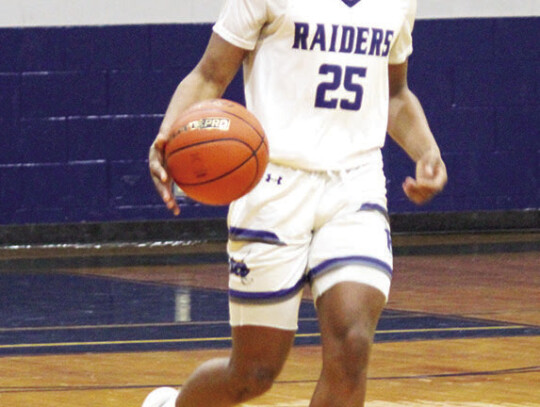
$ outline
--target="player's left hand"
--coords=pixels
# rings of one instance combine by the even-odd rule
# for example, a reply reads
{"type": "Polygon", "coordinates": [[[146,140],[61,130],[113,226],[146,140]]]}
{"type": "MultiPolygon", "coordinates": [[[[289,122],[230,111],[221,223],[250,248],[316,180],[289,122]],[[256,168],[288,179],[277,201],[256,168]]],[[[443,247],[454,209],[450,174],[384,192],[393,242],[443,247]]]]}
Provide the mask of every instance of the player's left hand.
{"type": "Polygon", "coordinates": [[[416,178],[407,177],[402,186],[405,193],[410,200],[415,203],[420,205],[429,201],[438,193],[442,191],[447,182],[447,174],[446,167],[439,153],[431,152],[425,154],[416,164],[416,178]]]}

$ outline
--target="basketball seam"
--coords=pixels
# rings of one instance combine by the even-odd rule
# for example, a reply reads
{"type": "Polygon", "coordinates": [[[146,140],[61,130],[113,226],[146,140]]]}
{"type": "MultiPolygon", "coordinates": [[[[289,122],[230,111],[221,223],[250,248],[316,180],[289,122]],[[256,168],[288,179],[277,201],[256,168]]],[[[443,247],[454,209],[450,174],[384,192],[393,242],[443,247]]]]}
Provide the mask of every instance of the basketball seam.
{"type": "MultiPolygon", "coordinates": [[[[220,139],[219,141],[223,140],[236,141],[246,145],[251,151],[251,155],[240,164],[229,171],[215,178],[194,184],[195,183],[179,183],[178,187],[187,186],[204,185],[224,178],[232,173],[249,161],[252,157],[255,159],[256,171],[251,181],[242,194],[243,195],[252,189],[256,180],[260,165],[257,154],[263,145],[266,147],[267,153],[269,153],[267,141],[264,132],[261,134],[257,128],[247,121],[241,116],[232,112],[217,108],[212,108],[210,109],[201,109],[199,113],[210,112],[215,112],[229,115],[239,119],[250,127],[257,134],[260,139],[259,145],[254,149],[246,142],[233,138],[220,139]]],[[[215,142],[219,140],[208,140],[187,146],[181,147],[169,153],[165,159],[169,159],[172,155],[189,147],[215,142]]]]}
{"type": "MultiPolygon", "coordinates": [[[[247,142],[233,138],[222,138],[224,139],[204,141],[195,144],[191,144],[187,146],[179,148],[171,152],[167,157],[168,159],[174,154],[185,149],[190,148],[194,146],[206,144],[223,141],[233,141],[238,142],[247,146],[251,150],[251,154],[243,161],[238,165],[227,172],[219,176],[202,182],[194,183],[179,183],[178,186],[187,186],[204,185],[216,181],[225,177],[229,175],[241,167],[253,157],[254,157],[256,162],[257,168],[259,167],[259,161],[256,155],[260,147],[265,143],[261,142],[255,151],[247,142]]],[[[253,179],[246,190],[252,187],[255,177],[253,179]]]]}
{"type": "Polygon", "coordinates": [[[253,129],[257,134],[260,138],[263,143],[265,138],[260,132],[259,132],[257,128],[255,128],[252,124],[245,120],[240,116],[236,114],[227,112],[222,110],[219,111],[225,112],[240,119],[253,129]]]}

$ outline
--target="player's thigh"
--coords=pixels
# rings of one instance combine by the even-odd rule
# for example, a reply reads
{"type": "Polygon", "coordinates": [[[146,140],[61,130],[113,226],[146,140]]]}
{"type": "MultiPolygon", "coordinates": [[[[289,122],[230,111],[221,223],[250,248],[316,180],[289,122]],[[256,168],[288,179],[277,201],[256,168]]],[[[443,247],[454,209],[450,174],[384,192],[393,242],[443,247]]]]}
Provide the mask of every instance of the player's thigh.
{"type": "Polygon", "coordinates": [[[318,299],[317,308],[321,336],[324,376],[336,389],[340,386],[359,386],[366,380],[367,368],[374,339],[376,326],[386,301],[385,296],[377,289],[368,285],[351,282],[343,282],[333,286],[318,299]]]}
{"type": "Polygon", "coordinates": [[[277,245],[258,242],[235,242],[229,244],[230,265],[229,286],[229,300],[230,322],[232,327],[253,326],[265,327],[294,331],[298,328],[298,314],[306,279],[305,272],[308,253],[308,244],[277,245]]]}
{"type": "Polygon", "coordinates": [[[381,313],[386,303],[386,297],[379,289],[367,284],[345,281],[334,285],[320,296],[317,303],[317,309],[323,341],[328,342],[345,339],[349,336],[353,338],[356,343],[370,343],[374,335],[377,323],[381,313]]]}
{"type": "Polygon", "coordinates": [[[379,290],[388,299],[393,269],[393,260],[390,235],[390,229],[387,216],[379,210],[355,210],[339,216],[325,224],[314,236],[308,262],[310,280],[315,301],[323,294],[337,284],[344,282],[351,282],[370,286],[379,290]]]}
{"type": "Polygon", "coordinates": [[[291,330],[297,329],[298,308],[300,304],[302,291],[306,282],[305,272],[312,235],[314,213],[322,190],[319,178],[313,174],[275,165],[269,165],[267,176],[252,192],[232,204],[228,215],[229,239],[227,247],[230,265],[229,290],[231,325],[236,326],[256,325],[291,330]]]}
{"type": "Polygon", "coordinates": [[[238,326],[232,328],[232,352],[230,362],[231,369],[238,377],[260,376],[264,379],[271,380],[275,378],[281,370],[286,360],[294,340],[295,331],[278,329],[269,327],[259,326],[238,326]]]}
{"type": "MultiPolygon", "coordinates": [[[[343,373],[343,369],[359,373],[367,364],[376,326],[389,294],[392,272],[392,255],[388,219],[383,210],[361,209],[355,209],[340,214],[328,222],[317,232],[313,242],[309,260],[311,288],[316,302],[320,325],[323,348],[323,356],[328,367],[339,375],[343,373]]],[[[364,204],[364,208],[373,208],[364,204]]]]}

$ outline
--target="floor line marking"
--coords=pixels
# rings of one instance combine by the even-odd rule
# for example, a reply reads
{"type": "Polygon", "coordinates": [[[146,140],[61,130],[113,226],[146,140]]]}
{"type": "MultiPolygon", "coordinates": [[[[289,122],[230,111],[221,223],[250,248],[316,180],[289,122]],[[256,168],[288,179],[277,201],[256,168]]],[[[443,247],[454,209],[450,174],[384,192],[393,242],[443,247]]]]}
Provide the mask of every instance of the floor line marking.
{"type": "MultiPolygon", "coordinates": [[[[159,383],[155,384],[110,385],[108,386],[102,385],[76,385],[54,386],[16,386],[10,387],[8,386],[0,387],[0,393],[42,392],[64,391],[85,391],[108,390],[151,389],[164,386],[181,388],[184,384],[174,383],[159,383]]],[[[390,376],[368,377],[368,380],[398,380],[453,377],[466,376],[484,376],[506,374],[511,374],[534,373],[540,371],[540,366],[527,366],[523,367],[485,371],[479,371],[452,373],[445,373],[399,376],[390,376]]],[[[279,380],[274,383],[277,385],[282,384],[317,383],[316,379],[312,380],[279,380]]]]}
{"type": "MultiPolygon", "coordinates": [[[[232,337],[209,337],[207,338],[189,338],[167,339],[161,339],[106,341],[78,342],[72,342],[16,344],[4,344],[0,345],[0,349],[34,348],[41,347],[58,347],[81,346],[95,346],[118,345],[141,344],[185,343],[194,342],[202,342],[231,341],[232,337]]],[[[512,330],[528,328],[528,326],[518,325],[510,326],[477,327],[449,328],[443,328],[439,329],[435,328],[424,329],[394,330],[387,330],[377,331],[376,334],[409,333],[442,332],[475,331],[504,330],[512,330]]],[[[314,333],[302,333],[294,335],[297,338],[320,337],[320,332],[314,333]]]]}

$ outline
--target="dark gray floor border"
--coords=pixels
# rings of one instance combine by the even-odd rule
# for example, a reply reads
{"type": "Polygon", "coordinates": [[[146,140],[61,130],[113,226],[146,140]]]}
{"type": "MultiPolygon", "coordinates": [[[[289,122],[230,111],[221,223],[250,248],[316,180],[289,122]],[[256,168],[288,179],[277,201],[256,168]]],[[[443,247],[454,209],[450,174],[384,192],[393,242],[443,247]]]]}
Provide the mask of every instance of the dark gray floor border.
{"type": "MultiPolygon", "coordinates": [[[[221,251],[207,252],[198,252],[194,250],[185,253],[175,254],[168,253],[162,254],[138,254],[134,253],[127,255],[98,255],[99,251],[90,256],[69,256],[14,258],[4,260],[0,258],[0,272],[9,271],[47,271],[60,269],[121,268],[129,267],[172,266],[181,266],[201,264],[217,264],[226,265],[229,260],[224,247],[221,251]]],[[[451,256],[478,254],[511,253],[540,252],[540,240],[528,242],[517,242],[482,244],[463,244],[411,246],[399,246],[393,248],[393,254],[395,258],[402,256],[426,256],[453,255],[451,256]]]]}
{"type": "MultiPolygon", "coordinates": [[[[226,219],[172,219],[168,221],[143,221],[86,223],[7,225],[0,225],[0,246],[63,244],[82,244],[161,241],[202,242],[221,242],[227,239],[226,219]]],[[[435,233],[505,232],[512,231],[540,231],[540,210],[512,211],[456,212],[394,214],[390,215],[393,233],[404,234],[435,233]]]]}

